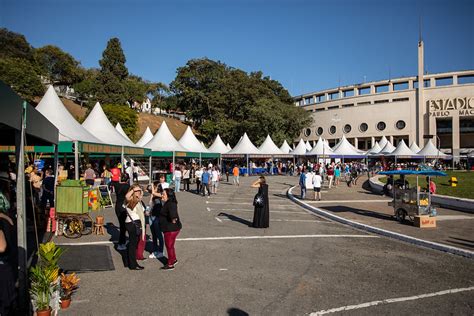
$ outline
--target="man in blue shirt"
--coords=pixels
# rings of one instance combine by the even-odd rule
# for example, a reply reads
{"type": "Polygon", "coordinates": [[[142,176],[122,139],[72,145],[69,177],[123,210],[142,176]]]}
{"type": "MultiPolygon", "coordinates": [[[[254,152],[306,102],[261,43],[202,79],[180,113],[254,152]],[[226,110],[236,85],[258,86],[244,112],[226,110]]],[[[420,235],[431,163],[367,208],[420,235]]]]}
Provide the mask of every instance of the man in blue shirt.
{"type": "Polygon", "coordinates": [[[305,199],[306,193],[306,175],[307,171],[305,167],[303,165],[303,172],[301,172],[299,180],[299,184],[301,189],[301,199],[305,199]]]}
{"type": "Polygon", "coordinates": [[[204,170],[202,176],[202,184],[201,182],[202,189],[202,193],[204,197],[206,194],[206,189],[208,193],[208,196],[210,196],[210,192],[209,183],[210,175],[207,169],[208,168],[204,168],[204,170]]]}

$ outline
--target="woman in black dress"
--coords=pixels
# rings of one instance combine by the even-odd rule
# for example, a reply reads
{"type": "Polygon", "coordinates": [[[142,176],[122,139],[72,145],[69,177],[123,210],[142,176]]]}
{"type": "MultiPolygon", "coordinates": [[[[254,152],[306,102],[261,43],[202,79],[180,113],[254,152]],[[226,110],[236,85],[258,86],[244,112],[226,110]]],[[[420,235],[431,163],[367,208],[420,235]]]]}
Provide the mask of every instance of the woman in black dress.
{"type": "Polygon", "coordinates": [[[251,186],[255,188],[258,188],[258,192],[254,199],[254,215],[253,220],[252,227],[257,228],[269,228],[269,209],[268,186],[264,176],[260,176],[258,180],[254,182],[251,186]]]}

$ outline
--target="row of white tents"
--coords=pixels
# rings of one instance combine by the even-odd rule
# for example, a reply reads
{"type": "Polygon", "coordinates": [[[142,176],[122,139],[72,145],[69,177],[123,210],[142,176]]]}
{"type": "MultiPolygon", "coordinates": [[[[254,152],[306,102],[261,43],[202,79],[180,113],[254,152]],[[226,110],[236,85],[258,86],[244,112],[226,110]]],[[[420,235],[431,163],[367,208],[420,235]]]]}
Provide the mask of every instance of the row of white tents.
{"type": "Polygon", "coordinates": [[[212,145],[208,148],[197,139],[189,126],[179,140],[174,137],[164,121],[154,136],[148,126],[138,142],[133,143],[123,130],[119,123],[114,127],[107,118],[100,104],[97,103],[82,124],[78,123],[65,107],[51,85],[43,98],[36,108],[41,113],[59,129],[59,141],[79,141],[83,142],[140,148],[147,148],[154,152],[187,152],[224,155],[229,157],[242,155],[284,157],[299,156],[342,157],[352,158],[375,157],[379,156],[413,158],[446,158],[450,157],[438,150],[429,139],[422,150],[414,142],[409,148],[402,139],[396,147],[384,136],[368,151],[361,151],[355,147],[343,136],[337,144],[331,148],[326,140],[320,138],[313,148],[308,142],[301,139],[293,150],[285,140],[279,148],[268,135],[262,144],[258,147],[253,144],[245,132],[233,149],[224,143],[218,134],[212,145]]]}

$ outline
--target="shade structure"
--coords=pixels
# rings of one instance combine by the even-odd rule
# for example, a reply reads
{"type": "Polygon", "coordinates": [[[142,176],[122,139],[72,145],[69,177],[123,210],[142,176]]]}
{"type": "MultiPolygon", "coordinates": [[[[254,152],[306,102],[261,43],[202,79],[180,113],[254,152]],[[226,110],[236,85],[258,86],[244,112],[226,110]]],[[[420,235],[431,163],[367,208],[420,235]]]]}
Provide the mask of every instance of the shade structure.
{"type": "Polygon", "coordinates": [[[395,149],[395,148],[388,140],[385,145],[379,153],[381,155],[388,155],[392,153],[395,149]]]}
{"type": "Polygon", "coordinates": [[[383,135],[379,142],[379,146],[383,149],[386,145],[388,142],[387,138],[384,136],[383,135]]]}
{"type": "Polygon", "coordinates": [[[65,107],[59,98],[52,86],[50,86],[40,102],[36,107],[36,110],[49,120],[59,131],[59,141],[78,141],[96,143],[100,144],[104,143],[88,131],[79,123],[76,120],[65,107]]]}
{"type": "Polygon", "coordinates": [[[229,151],[233,149],[232,148],[228,142],[226,146],[229,151]]]}
{"type": "Polygon", "coordinates": [[[285,153],[279,149],[275,144],[269,134],[266,138],[264,141],[258,149],[259,149],[262,154],[267,155],[272,155],[270,156],[277,155],[282,155],[285,153]]]}
{"type": "Polygon", "coordinates": [[[415,158],[420,157],[410,149],[406,144],[403,139],[398,143],[398,144],[396,148],[388,155],[386,156],[392,156],[402,158],[415,158]]]}
{"type": "Polygon", "coordinates": [[[368,156],[376,156],[380,153],[382,149],[377,141],[376,141],[374,145],[367,153],[368,156]]]}
{"type": "Polygon", "coordinates": [[[97,102],[92,110],[86,119],[82,124],[85,129],[95,136],[104,143],[121,146],[135,146],[135,144],[127,139],[118,132],[110,122],[104,112],[99,102],[97,102]]]}
{"type": "Polygon", "coordinates": [[[198,153],[209,152],[199,141],[195,136],[190,127],[191,126],[187,126],[185,133],[182,136],[179,141],[180,144],[189,151],[198,153]]]}
{"type": "Polygon", "coordinates": [[[308,151],[310,151],[312,148],[311,143],[310,145],[309,141],[306,141],[305,144],[308,151]]]}
{"type": "Polygon", "coordinates": [[[239,142],[235,145],[233,149],[228,152],[227,154],[234,155],[260,155],[261,153],[255,145],[251,142],[246,133],[244,133],[239,142]]]}
{"type": "Polygon", "coordinates": [[[292,149],[288,144],[286,140],[285,139],[281,147],[280,148],[280,149],[283,153],[288,154],[290,153],[292,149]]]}
{"type": "Polygon", "coordinates": [[[436,148],[436,147],[432,142],[430,138],[422,150],[417,153],[420,156],[428,158],[441,158],[445,159],[450,157],[450,156],[445,154],[436,148]]]}
{"type": "Polygon", "coordinates": [[[129,141],[132,142],[131,140],[126,134],[122,128],[119,122],[118,122],[115,127],[116,130],[124,137],[129,141]]]}
{"type": "Polygon", "coordinates": [[[139,147],[144,147],[144,145],[148,143],[153,137],[153,135],[148,125],[144,133],[140,139],[135,145],[139,147]]]}
{"type": "Polygon", "coordinates": [[[315,146],[310,151],[305,154],[308,156],[324,156],[322,157],[331,156],[333,153],[333,151],[325,140],[321,138],[319,138],[319,139],[315,146]]]}
{"type": "Polygon", "coordinates": [[[218,134],[215,139],[211,146],[208,148],[209,152],[216,153],[224,154],[228,152],[229,150],[222,140],[219,134],[218,134]]]}
{"type": "Polygon", "coordinates": [[[161,152],[174,152],[178,151],[181,152],[187,152],[188,150],[183,147],[174,137],[171,133],[165,121],[163,121],[160,127],[156,133],[150,141],[143,146],[144,147],[152,149],[152,151],[161,152]]]}
{"type": "Polygon", "coordinates": [[[357,158],[366,157],[365,153],[364,153],[357,149],[343,136],[335,149],[333,149],[333,155],[336,156],[340,157],[357,158]]]}
{"type": "Polygon", "coordinates": [[[297,145],[293,151],[291,153],[294,155],[300,155],[302,156],[306,154],[307,150],[306,144],[305,143],[303,139],[300,139],[299,143],[297,145]]]}
{"type": "Polygon", "coordinates": [[[412,142],[412,143],[409,148],[415,153],[417,153],[421,150],[416,143],[417,142],[412,142]]]}

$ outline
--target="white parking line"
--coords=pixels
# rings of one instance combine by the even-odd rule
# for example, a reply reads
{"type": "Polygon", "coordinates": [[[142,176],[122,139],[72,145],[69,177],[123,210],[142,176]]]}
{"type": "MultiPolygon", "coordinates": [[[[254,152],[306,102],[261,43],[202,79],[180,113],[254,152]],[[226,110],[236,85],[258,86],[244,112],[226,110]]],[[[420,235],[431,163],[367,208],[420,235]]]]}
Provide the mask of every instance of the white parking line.
{"type": "Polygon", "coordinates": [[[239,236],[217,237],[208,237],[186,238],[178,238],[177,241],[202,241],[223,240],[244,240],[249,239],[247,240],[254,239],[282,239],[305,238],[381,238],[373,235],[346,235],[340,234],[342,235],[281,235],[259,236],[239,236]]]}
{"type": "MultiPolygon", "coordinates": [[[[216,204],[235,205],[253,205],[253,203],[249,202],[220,202],[206,201],[206,204],[216,204]]],[[[295,204],[287,204],[269,203],[271,204],[271,208],[276,207],[288,207],[295,208],[295,204]]]]}
{"type": "Polygon", "coordinates": [[[436,217],[437,221],[450,220],[457,220],[474,219],[474,216],[458,215],[437,215],[436,217]]]}
{"type": "Polygon", "coordinates": [[[309,314],[312,316],[317,316],[322,315],[344,311],[366,308],[377,305],[394,303],[415,300],[432,297],[444,295],[457,293],[459,292],[470,291],[474,290],[474,285],[473,287],[452,289],[448,290],[431,293],[418,295],[416,296],[404,297],[389,299],[368,302],[356,305],[350,305],[331,309],[327,310],[323,310],[309,314]]]}
{"type": "MultiPolygon", "coordinates": [[[[270,222],[306,222],[323,223],[328,223],[327,221],[311,220],[301,220],[295,219],[297,220],[283,219],[270,219],[270,222]]],[[[223,221],[233,221],[232,219],[228,218],[222,218],[223,221]]],[[[245,219],[243,220],[250,221],[251,221],[251,219],[245,219]]]]}
{"type": "Polygon", "coordinates": [[[221,223],[223,222],[220,218],[216,217],[214,218],[221,223]]]}
{"type": "Polygon", "coordinates": [[[309,200],[304,200],[304,202],[309,203],[386,203],[392,201],[390,200],[323,200],[319,201],[309,200]]]}
{"type": "Polygon", "coordinates": [[[209,213],[210,211],[212,210],[208,207],[206,208],[209,213]]]}
{"type": "MultiPolygon", "coordinates": [[[[239,209],[232,208],[228,209],[212,209],[210,210],[217,211],[237,211],[250,212],[254,212],[254,210],[252,209],[239,209]]],[[[289,211],[270,211],[270,213],[283,213],[300,214],[308,214],[307,212],[289,211]]]]}

